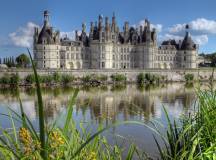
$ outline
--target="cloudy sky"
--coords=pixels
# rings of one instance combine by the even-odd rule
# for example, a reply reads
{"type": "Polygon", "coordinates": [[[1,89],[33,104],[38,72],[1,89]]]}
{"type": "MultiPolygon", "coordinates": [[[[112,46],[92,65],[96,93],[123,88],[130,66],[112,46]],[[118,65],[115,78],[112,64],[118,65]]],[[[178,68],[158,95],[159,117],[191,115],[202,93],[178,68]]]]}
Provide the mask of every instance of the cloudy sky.
{"type": "Polygon", "coordinates": [[[169,39],[175,39],[177,40],[182,39],[185,33],[185,25],[189,23],[191,34],[195,42],[199,44],[200,48],[199,52],[211,53],[216,51],[216,8],[215,10],[216,0],[153,0],[149,1],[145,0],[81,0],[78,1],[74,0],[28,0],[2,0],[0,7],[0,57],[11,56],[15,56],[23,52],[26,52],[26,47],[32,48],[32,42],[33,28],[36,26],[41,26],[43,23],[43,15],[42,17],[43,10],[49,10],[51,14],[51,23],[55,28],[60,30],[63,37],[66,33],[70,37],[74,37],[74,30],[81,30],[81,22],[86,22],[88,31],[90,21],[96,21],[99,14],[111,17],[114,11],[115,12],[118,24],[122,28],[124,21],[129,21],[131,26],[138,26],[143,24],[145,18],[147,18],[151,21],[152,27],[156,28],[158,32],[158,42],[169,39]]]}

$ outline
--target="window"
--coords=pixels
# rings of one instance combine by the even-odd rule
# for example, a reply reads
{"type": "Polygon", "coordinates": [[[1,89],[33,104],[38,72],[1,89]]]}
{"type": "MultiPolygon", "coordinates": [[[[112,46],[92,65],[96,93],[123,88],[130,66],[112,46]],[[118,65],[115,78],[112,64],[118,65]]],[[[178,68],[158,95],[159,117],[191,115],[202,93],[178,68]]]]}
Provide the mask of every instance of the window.
{"type": "Polygon", "coordinates": [[[124,55],[124,60],[126,60],[126,55],[124,55]]]}
{"type": "Polygon", "coordinates": [[[127,60],[129,60],[129,55],[127,55],[127,60]]]}
{"type": "Polygon", "coordinates": [[[105,62],[102,62],[102,68],[105,68],[105,62]]]}
{"type": "Polygon", "coordinates": [[[124,53],[126,53],[126,48],[124,48],[124,53]]]}
{"type": "Polygon", "coordinates": [[[79,59],[79,56],[77,52],[76,55],[76,59],[79,59]]]}
{"type": "Polygon", "coordinates": [[[113,60],[115,60],[115,55],[113,55],[113,60]]]}
{"type": "Polygon", "coordinates": [[[184,56],[184,61],[186,61],[186,56],[184,56]]]}
{"type": "Polygon", "coordinates": [[[121,60],[123,60],[123,55],[121,55],[121,60]]]}
{"type": "Polygon", "coordinates": [[[67,52],[69,49],[69,47],[66,47],[67,52]]]}
{"type": "Polygon", "coordinates": [[[67,53],[67,59],[69,59],[69,53],[67,53]]]}
{"type": "Polygon", "coordinates": [[[112,66],[112,68],[115,68],[115,63],[113,63],[112,66]]]}
{"type": "Polygon", "coordinates": [[[102,54],[102,59],[106,58],[105,57],[105,54],[103,52],[102,54]]]}

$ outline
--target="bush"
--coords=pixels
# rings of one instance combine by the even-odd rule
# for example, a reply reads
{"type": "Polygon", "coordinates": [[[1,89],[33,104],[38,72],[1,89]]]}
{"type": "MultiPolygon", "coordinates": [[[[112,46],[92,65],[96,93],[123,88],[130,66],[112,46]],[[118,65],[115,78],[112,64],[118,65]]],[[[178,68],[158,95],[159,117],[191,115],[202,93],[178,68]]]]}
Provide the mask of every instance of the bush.
{"type": "Polygon", "coordinates": [[[141,73],[137,76],[137,83],[142,85],[142,84],[146,83],[151,84],[155,84],[160,82],[160,76],[148,73],[145,74],[141,73]]]}
{"type": "Polygon", "coordinates": [[[141,74],[138,74],[137,79],[137,83],[141,85],[145,83],[145,75],[143,73],[139,73],[141,74]]]}
{"type": "Polygon", "coordinates": [[[39,76],[39,80],[41,83],[45,83],[50,84],[52,81],[52,76],[50,75],[42,75],[44,76],[39,76]]]}
{"type": "Polygon", "coordinates": [[[3,84],[10,84],[10,79],[9,75],[4,75],[4,76],[0,78],[0,83],[3,84]]]}
{"type": "Polygon", "coordinates": [[[111,78],[113,82],[120,82],[128,80],[127,79],[125,75],[121,74],[113,74],[115,75],[111,75],[111,78]]]}
{"type": "Polygon", "coordinates": [[[17,85],[19,84],[20,78],[18,74],[12,74],[10,77],[10,84],[18,86],[17,85]]]}
{"type": "Polygon", "coordinates": [[[194,75],[192,74],[186,74],[184,77],[186,82],[192,82],[194,79],[194,75]]]}
{"type": "Polygon", "coordinates": [[[31,84],[35,83],[35,76],[32,74],[28,75],[25,77],[25,82],[29,84],[31,84]]]}
{"type": "Polygon", "coordinates": [[[91,82],[92,80],[91,76],[92,77],[94,76],[92,75],[87,75],[82,77],[82,81],[85,83],[91,82]]]}
{"type": "Polygon", "coordinates": [[[61,77],[58,72],[54,72],[56,73],[53,73],[53,79],[55,83],[57,83],[61,81],[61,77]]]}
{"type": "Polygon", "coordinates": [[[61,80],[63,84],[67,84],[74,81],[75,77],[74,79],[74,76],[69,75],[66,74],[62,75],[62,76],[61,80]]]}

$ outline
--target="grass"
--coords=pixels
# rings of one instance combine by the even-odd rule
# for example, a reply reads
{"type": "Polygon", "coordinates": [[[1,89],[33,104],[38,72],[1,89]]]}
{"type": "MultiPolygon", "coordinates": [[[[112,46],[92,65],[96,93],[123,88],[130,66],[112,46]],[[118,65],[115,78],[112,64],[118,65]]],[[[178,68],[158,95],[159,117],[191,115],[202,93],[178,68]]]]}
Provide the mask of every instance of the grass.
{"type": "Polygon", "coordinates": [[[178,159],[187,160],[215,160],[216,158],[216,115],[216,92],[211,89],[206,91],[197,90],[198,104],[193,113],[191,113],[187,116],[183,117],[180,124],[177,125],[177,123],[175,120],[171,122],[170,118],[166,110],[164,109],[166,116],[168,126],[166,130],[166,137],[161,136],[164,142],[165,148],[159,145],[158,141],[155,137],[156,144],[160,153],[160,159],[165,160],[180,160],[178,159]]]}

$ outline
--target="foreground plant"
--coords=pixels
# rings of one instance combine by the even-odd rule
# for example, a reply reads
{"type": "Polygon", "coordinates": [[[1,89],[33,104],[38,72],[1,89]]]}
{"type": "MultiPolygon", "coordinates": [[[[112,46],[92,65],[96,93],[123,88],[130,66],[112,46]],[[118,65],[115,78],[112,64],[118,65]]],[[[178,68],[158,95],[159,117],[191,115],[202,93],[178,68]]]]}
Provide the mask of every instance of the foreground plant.
{"type": "Polygon", "coordinates": [[[155,139],[158,149],[160,153],[160,158],[164,160],[180,160],[178,159],[187,160],[216,160],[216,104],[216,91],[210,90],[206,90],[204,91],[198,90],[197,94],[198,98],[198,105],[195,109],[194,113],[189,114],[189,115],[184,117],[179,125],[177,125],[175,119],[172,124],[170,119],[166,110],[165,109],[165,113],[167,118],[168,126],[166,136],[161,138],[164,142],[165,148],[164,150],[155,137],[155,139]]]}

